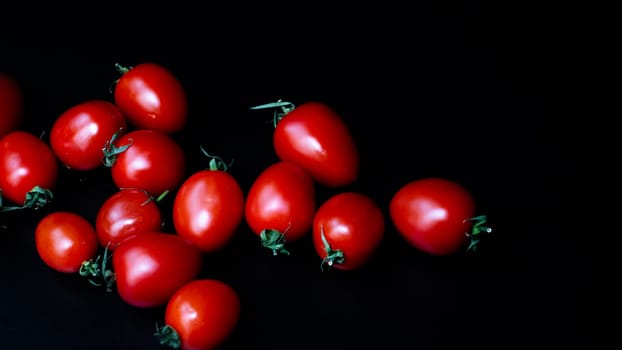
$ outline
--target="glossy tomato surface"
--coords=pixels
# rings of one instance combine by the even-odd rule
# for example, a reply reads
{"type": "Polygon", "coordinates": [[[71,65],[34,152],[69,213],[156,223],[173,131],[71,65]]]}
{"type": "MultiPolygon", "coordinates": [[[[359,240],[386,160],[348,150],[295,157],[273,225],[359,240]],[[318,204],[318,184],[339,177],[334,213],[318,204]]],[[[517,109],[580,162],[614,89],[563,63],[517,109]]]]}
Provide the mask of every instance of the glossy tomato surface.
{"type": "Polygon", "coordinates": [[[255,234],[262,236],[264,246],[277,251],[281,249],[281,244],[296,241],[310,233],[316,208],[315,185],[311,176],[306,170],[294,163],[286,161],[280,161],[269,165],[263,170],[253,182],[247,194],[245,210],[245,218],[248,225],[255,234]],[[280,237],[272,237],[272,235],[283,235],[284,242],[280,237]]]}
{"type": "Polygon", "coordinates": [[[186,124],[188,104],[185,88],[173,73],[163,65],[151,62],[144,62],[128,68],[119,68],[122,74],[114,86],[114,101],[124,114],[131,125],[137,129],[149,129],[156,130],[166,133],[174,133],[183,129],[186,124]]]}
{"type": "Polygon", "coordinates": [[[216,349],[228,339],[235,329],[241,314],[241,301],[236,291],[227,283],[214,279],[199,279],[190,282],[179,289],[171,298],[166,307],[165,314],[166,327],[171,327],[179,337],[181,350],[199,350],[216,349]]]}
{"type": "Polygon", "coordinates": [[[183,182],[177,192],[174,200],[172,213],[175,230],[178,235],[191,242],[203,252],[213,252],[221,249],[231,240],[244,217],[244,193],[237,180],[226,170],[206,169],[194,173],[183,182]]]}
{"type": "Polygon", "coordinates": [[[135,188],[144,190],[154,197],[158,197],[166,191],[175,191],[185,176],[186,156],[181,146],[170,136],[160,131],[140,129],[129,132],[116,139],[115,147],[122,150],[116,154],[111,161],[111,169],[112,179],[119,189],[128,188],[135,188]]]}
{"type": "Polygon", "coordinates": [[[79,271],[83,263],[95,257],[98,247],[97,239],[93,225],[85,217],[73,212],[58,211],[48,214],[41,219],[37,225],[35,231],[35,246],[38,254],[44,263],[53,269],[60,272],[67,273],[75,273],[79,271]]]}
{"type": "Polygon", "coordinates": [[[138,233],[148,231],[160,231],[163,227],[163,217],[155,198],[151,197],[148,193],[142,190],[128,188],[130,189],[122,189],[108,197],[102,204],[98,211],[96,216],[95,227],[99,243],[103,247],[108,247],[112,252],[122,242],[138,233]]]}
{"type": "Polygon", "coordinates": [[[24,114],[24,105],[25,101],[24,94],[22,87],[16,78],[6,73],[0,72],[0,138],[9,132],[17,129],[21,125],[24,114]]]}
{"type": "Polygon", "coordinates": [[[65,166],[78,170],[91,170],[103,165],[104,154],[102,150],[116,133],[122,133],[127,131],[127,123],[121,112],[113,103],[102,100],[89,100],[73,106],[66,110],[55,120],[50,133],[50,144],[55,154],[65,166]]]}
{"type": "Polygon", "coordinates": [[[115,283],[120,297],[130,305],[138,307],[152,307],[165,305],[173,294],[181,287],[198,276],[202,265],[202,257],[200,251],[188,242],[175,234],[156,231],[150,231],[137,234],[119,245],[112,255],[112,264],[116,279],[115,283]]]}
{"type": "Polygon", "coordinates": [[[385,233],[385,222],[383,213],[377,203],[367,195],[355,192],[342,192],[334,195],[321,204],[315,215],[313,225],[313,241],[316,252],[323,261],[322,266],[342,270],[352,270],[360,268],[368,263],[380,245],[385,233]]]}
{"type": "Polygon", "coordinates": [[[9,133],[0,139],[0,186],[2,197],[15,204],[20,205],[24,204],[28,193],[32,191],[36,186],[46,190],[53,191],[57,183],[59,172],[59,164],[50,146],[37,136],[27,131],[17,130],[9,133]]]}
{"type": "Polygon", "coordinates": [[[442,178],[422,178],[405,184],[394,193],[390,203],[390,214],[392,222],[397,230],[409,244],[424,252],[434,255],[447,255],[455,253],[467,247],[468,237],[472,224],[469,220],[474,217],[476,208],[474,198],[466,188],[456,182],[442,178]]]}
{"type": "Polygon", "coordinates": [[[314,101],[300,104],[283,116],[276,125],[273,136],[273,143],[275,151],[280,159],[294,162],[307,170],[318,183],[330,187],[339,187],[349,185],[356,181],[359,173],[359,153],[356,143],[350,130],[341,117],[334,109],[324,103],[314,101]]]}

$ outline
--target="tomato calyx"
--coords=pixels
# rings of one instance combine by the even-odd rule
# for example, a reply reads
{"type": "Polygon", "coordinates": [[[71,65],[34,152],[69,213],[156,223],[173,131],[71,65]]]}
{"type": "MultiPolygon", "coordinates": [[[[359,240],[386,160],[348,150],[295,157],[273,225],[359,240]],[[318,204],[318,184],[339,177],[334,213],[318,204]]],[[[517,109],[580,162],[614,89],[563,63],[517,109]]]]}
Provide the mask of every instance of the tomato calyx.
{"type": "Polygon", "coordinates": [[[107,292],[111,292],[114,284],[116,280],[116,276],[112,269],[108,268],[109,263],[112,256],[108,246],[104,250],[103,255],[98,255],[95,260],[91,259],[82,263],[79,270],[79,274],[87,279],[90,283],[96,286],[101,286],[103,283],[97,280],[102,280],[107,292]]]}
{"type": "Polygon", "coordinates": [[[482,226],[486,223],[487,215],[481,215],[471,218],[465,219],[464,222],[470,221],[474,222],[471,229],[471,232],[467,232],[465,233],[469,240],[469,244],[466,251],[475,251],[480,240],[481,233],[492,233],[492,228],[486,226],[482,226]]]}
{"type": "MultiPolygon", "coordinates": [[[[128,67],[123,66],[118,63],[115,63],[114,67],[118,73],[122,76],[133,68],[132,66],[128,66],[128,67]]],[[[119,78],[112,82],[110,85],[109,89],[110,93],[113,93],[115,85],[119,82],[120,78],[119,76],[119,78]]]]}
{"type": "Polygon", "coordinates": [[[295,105],[291,102],[283,101],[280,99],[275,102],[260,105],[251,107],[252,110],[261,109],[275,108],[273,122],[275,128],[278,123],[284,116],[290,112],[295,109],[295,105]]]}
{"type": "Polygon", "coordinates": [[[156,323],[156,331],[154,334],[158,339],[161,345],[167,346],[172,348],[179,349],[181,346],[181,341],[178,333],[172,326],[166,325],[160,328],[156,323]]]}
{"type": "Polygon", "coordinates": [[[343,251],[337,249],[337,250],[332,249],[325,236],[323,226],[320,226],[320,233],[324,248],[326,252],[326,257],[322,259],[321,265],[320,267],[323,272],[325,264],[329,269],[335,264],[340,264],[345,261],[345,257],[343,251]]]}
{"type": "Polygon", "coordinates": [[[211,170],[218,170],[227,171],[229,167],[231,167],[234,161],[234,159],[228,164],[225,163],[223,159],[217,156],[211,155],[202,147],[204,146],[200,146],[201,152],[209,158],[211,158],[208,165],[208,169],[211,170]]]}
{"type": "Polygon", "coordinates": [[[281,253],[281,254],[290,255],[290,253],[285,247],[285,235],[277,230],[273,229],[265,229],[260,232],[261,244],[263,248],[271,249],[275,256],[281,253]]]}
{"type": "Polygon", "coordinates": [[[102,160],[103,164],[107,167],[112,167],[115,162],[117,158],[117,155],[123,152],[129,148],[132,144],[133,139],[130,139],[130,144],[124,145],[118,147],[114,145],[114,143],[123,131],[123,129],[120,129],[112,135],[111,139],[107,141],[102,149],[104,156],[102,160]]]}
{"type": "Polygon", "coordinates": [[[16,210],[29,208],[35,210],[40,209],[53,200],[53,193],[51,190],[43,188],[39,186],[35,186],[32,190],[27,193],[26,192],[24,204],[23,206],[12,206],[4,207],[2,201],[2,192],[0,188],[0,212],[6,212],[16,210]]]}

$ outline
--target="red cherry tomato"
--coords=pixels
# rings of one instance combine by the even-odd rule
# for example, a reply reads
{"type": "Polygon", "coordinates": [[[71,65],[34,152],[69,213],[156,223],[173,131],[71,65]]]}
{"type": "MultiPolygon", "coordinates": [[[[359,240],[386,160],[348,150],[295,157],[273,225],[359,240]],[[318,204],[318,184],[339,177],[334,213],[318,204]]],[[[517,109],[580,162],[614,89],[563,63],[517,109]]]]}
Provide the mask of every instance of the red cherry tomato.
{"type": "Polygon", "coordinates": [[[17,79],[10,75],[9,74],[0,72],[0,138],[12,131],[17,130],[22,121],[24,110],[24,97],[22,88],[17,79]]]}
{"type": "Polygon", "coordinates": [[[397,190],[390,202],[390,213],[391,219],[399,234],[410,244],[420,250],[429,254],[441,256],[453,254],[466,248],[473,248],[477,242],[479,232],[491,232],[490,228],[482,226],[485,221],[485,216],[474,216],[476,207],[475,201],[471,193],[461,185],[453,181],[442,178],[423,178],[407,183],[397,190]]]}
{"type": "Polygon", "coordinates": [[[112,268],[116,278],[115,282],[117,290],[121,298],[130,305],[138,307],[152,307],[165,305],[173,294],[184,285],[197,277],[202,265],[202,255],[198,249],[182,238],[177,235],[158,231],[151,231],[136,234],[119,245],[112,255],[112,268]]]}
{"type": "Polygon", "coordinates": [[[314,218],[313,229],[313,241],[316,252],[322,260],[322,265],[342,270],[352,270],[360,268],[369,261],[379,246],[383,238],[385,229],[384,216],[380,208],[369,196],[354,192],[344,192],[332,196],[319,207],[314,218]]]}
{"type": "Polygon", "coordinates": [[[117,65],[117,68],[122,74],[114,86],[114,100],[116,104],[126,117],[129,123],[138,129],[149,129],[156,130],[166,133],[173,133],[182,130],[186,123],[188,105],[186,91],[176,76],[168,69],[159,64],[146,62],[127,68],[117,65]]]}
{"type": "Polygon", "coordinates": [[[33,134],[25,131],[17,130],[7,134],[0,139],[0,185],[1,195],[13,203],[27,207],[38,208],[44,205],[46,201],[52,198],[52,194],[57,182],[59,170],[58,161],[49,145],[33,134]]]}
{"type": "Polygon", "coordinates": [[[148,231],[158,231],[163,228],[163,218],[157,200],[144,191],[139,189],[121,189],[106,199],[97,212],[95,227],[98,239],[100,245],[114,251],[119,244],[138,233],[148,231]]]}
{"type": "Polygon", "coordinates": [[[230,337],[238,323],[241,312],[241,304],[239,296],[231,286],[222,281],[211,279],[198,279],[190,282],[179,289],[170,299],[165,309],[165,326],[161,328],[157,334],[162,344],[185,350],[201,350],[216,349],[220,346],[230,337]]]}
{"type": "Polygon", "coordinates": [[[169,135],[159,131],[142,129],[129,132],[115,140],[112,148],[107,149],[107,156],[105,164],[111,167],[112,179],[118,188],[136,188],[145,190],[154,197],[158,197],[166,191],[174,191],[182,181],[185,174],[185,168],[186,160],[184,151],[178,143],[169,135]]]}
{"type": "Polygon", "coordinates": [[[359,152],[350,130],[341,117],[334,109],[324,103],[312,101],[296,106],[288,102],[279,102],[253,107],[253,109],[278,107],[282,108],[283,113],[275,113],[276,125],[273,136],[273,145],[276,153],[280,159],[294,162],[307,170],[318,183],[331,187],[338,187],[352,184],[357,179],[359,171],[359,152]]]}
{"type": "Polygon", "coordinates": [[[110,141],[115,133],[126,132],[127,124],[120,110],[113,104],[107,101],[99,100],[89,100],[71,107],[62,113],[55,121],[51,129],[50,142],[52,149],[61,162],[68,167],[78,170],[91,170],[103,165],[103,159],[104,155],[102,151],[108,141],[110,141]]]}
{"type": "Polygon", "coordinates": [[[284,247],[285,243],[296,241],[311,232],[312,224],[316,208],[315,189],[313,179],[307,171],[294,163],[286,161],[280,161],[269,166],[260,173],[251,186],[246,198],[245,214],[246,222],[254,233],[260,236],[264,247],[272,250],[274,254],[281,253],[290,254],[284,247]]]}
{"type": "Polygon", "coordinates": [[[43,217],[36,226],[35,233],[35,245],[38,254],[45,264],[57,271],[65,273],[75,273],[79,271],[83,263],[95,257],[98,247],[97,238],[92,224],[85,218],[75,213],[69,212],[53,212],[43,217]]]}
{"type": "Polygon", "coordinates": [[[197,172],[188,177],[181,185],[178,190],[173,203],[173,221],[176,233],[191,242],[205,253],[214,252],[221,249],[231,240],[244,217],[244,194],[237,180],[226,170],[226,166],[214,165],[223,163],[211,163],[212,167],[197,172]]]}

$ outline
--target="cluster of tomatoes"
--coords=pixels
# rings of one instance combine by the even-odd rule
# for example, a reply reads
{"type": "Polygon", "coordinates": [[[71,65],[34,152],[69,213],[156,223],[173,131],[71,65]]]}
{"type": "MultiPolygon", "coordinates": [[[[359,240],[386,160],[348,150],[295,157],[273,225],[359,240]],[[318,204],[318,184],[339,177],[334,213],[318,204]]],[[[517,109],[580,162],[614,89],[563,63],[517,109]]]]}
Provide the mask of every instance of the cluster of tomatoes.
{"type": "MultiPolygon", "coordinates": [[[[355,270],[368,263],[384,237],[386,225],[382,207],[366,193],[338,190],[356,182],[359,174],[360,153],[348,126],[335,110],[324,103],[313,101],[297,105],[281,100],[256,106],[252,110],[272,110],[274,122],[273,147],[280,160],[262,170],[246,193],[229,171],[225,161],[201,148],[209,160],[209,167],[186,176],[186,157],[182,148],[171,135],[187,126],[188,105],[185,88],[171,72],[159,64],[147,62],[131,67],[116,66],[121,76],[114,84],[114,101],[89,100],[69,108],[56,119],[50,131],[48,143],[41,137],[19,129],[24,103],[18,83],[9,76],[0,74],[0,211],[40,208],[53,198],[60,165],[80,172],[107,166],[117,190],[101,204],[94,223],[75,212],[52,211],[41,219],[34,232],[37,252],[45,264],[61,273],[79,273],[93,283],[117,290],[122,300],[136,307],[166,306],[165,325],[157,330],[162,344],[181,349],[211,349],[224,342],[236,326],[240,313],[240,298],[232,287],[216,279],[199,278],[203,255],[218,251],[229,244],[243,222],[257,235],[262,245],[274,254],[289,254],[288,244],[310,235],[323,269],[355,270]],[[163,214],[157,202],[165,196],[173,196],[172,217],[174,232],[163,232],[163,214]],[[334,189],[336,193],[321,203],[317,203],[316,186],[334,189]]],[[[390,221],[407,242],[422,252],[441,256],[475,248],[481,232],[491,232],[485,225],[485,216],[475,216],[475,199],[464,186],[445,178],[423,178],[403,185],[393,196],[389,204],[390,221]]]]}

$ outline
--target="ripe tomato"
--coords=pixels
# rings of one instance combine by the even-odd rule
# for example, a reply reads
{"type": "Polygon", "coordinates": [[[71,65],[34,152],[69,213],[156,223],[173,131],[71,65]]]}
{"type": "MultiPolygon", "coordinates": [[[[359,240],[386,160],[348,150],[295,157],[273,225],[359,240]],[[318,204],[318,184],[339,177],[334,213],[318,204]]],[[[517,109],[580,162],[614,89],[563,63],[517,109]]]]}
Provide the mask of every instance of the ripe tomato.
{"type": "Polygon", "coordinates": [[[361,267],[369,261],[379,246],[383,238],[385,229],[384,216],[380,208],[369,196],[354,192],[343,192],[332,196],[319,207],[315,215],[313,225],[313,241],[316,252],[322,259],[322,266],[327,265],[342,270],[353,270],[361,267]]]}
{"type": "Polygon", "coordinates": [[[130,305],[138,307],[152,307],[165,305],[173,294],[184,285],[197,277],[202,265],[202,255],[198,249],[182,238],[177,235],[158,231],[150,231],[136,234],[119,245],[112,255],[112,266],[116,279],[115,284],[120,297],[130,305]]]}
{"type": "Polygon", "coordinates": [[[275,114],[275,128],[273,136],[273,145],[276,153],[280,159],[294,162],[307,170],[318,183],[331,187],[338,187],[352,184],[357,179],[359,170],[359,152],[350,130],[341,117],[334,109],[324,103],[313,101],[304,103],[296,107],[290,102],[279,102],[253,107],[255,109],[281,107],[284,112],[275,114]]]}
{"type": "Polygon", "coordinates": [[[185,350],[202,350],[215,349],[222,345],[233,332],[238,322],[241,311],[241,303],[237,292],[229,285],[219,280],[211,279],[198,279],[190,282],[179,289],[170,299],[165,310],[165,326],[161,328],[157,334],[160,340],[161,344],[185,350]]]}
{"type": "Polygon", "coordinates": [[[12,76],[6,73],[0,72],[0,138],[12,131],[16,130],[21,123],[24,111],[24,97],[22,88],[18,81],[12,76]]]}
{"type": "Polygon", "coordinates": [[[402,186],[394,194],[389,205],[391,219],[399,234],[410,244],[421,251],[434,255],[443,256],[455,253],[466,247],[472,249],[477,241],[477,237],[480,232],[491,232],[490,228],[481,226],[485,220],[485,216],[474,217],[476,206],[472,194],[460,184],[444,178],[425,178],[415,180],[402,186]],[[470,240],[472,244],[467,246],[470,240]]]}
{"type": "Polygon", "coordinates": [[[129,68],[123,67],[117,64],[117,68],[122,75],[114,85],[114,100],[116,104],[126,117],[129,123],[138,129],[149,129],[156,130],[166,133],[172,133],[182,130],[186,123],[188,105],[186,91],[176,76],[169,70],[161,65],[149,62],[145,62],[129,68]]]}
{"type": "Polygon", "coordinates": [[[260,236],[264,247],[272,250],[274,254],[281,253],[290,254],[284,247],[285,242],[292,242],[298,240],[311,231],[312,223],[316,208],[315,189],[313,179],[307,171],[294,163],[286,161],[280,161],[269,166],[260,173],[251,186],[246,198],[245,214],[246,222],[254,233],[260,236]]]}
{"type": "Polygon", "coordinates": [[[78,170],[91,170],[103,165],[103,156],[102,150],[115,133],[127,131],[127,124],[120,110],[111,102],[100,100],[89,100],[73,106],[62,113],[55,121],[51,129],[50,138],[50,144],[57,157],[65,166],[78,170]]]}
{"type": "Polygon", "coordinates": [[[15,204],[36,209],[45,205],[46,201],[52,198],[52,191],[56,185],[59,172],[58,161],[49,145],[33,134],[25,131],[16,130],[7,134],[0,139],[0,188],[2,196],[15,204]]]}
{"type": "Polygon", "coordinates": [[[214,252],[224,247],[232,238],[244,217],[244,194],[237,180],[224,167],[214,164],[224,164],[213,162],[211,168],[198,171],[190,176],[182,183],[177,192],[173,204],[173,223],[177,234],[191,242],[204,253],[214,252]]]}
{"type": "Polygon", "coordinates": [[[35,231],[35,243],[38,254],[45,264],[55,270],[65,273],[75,273],[79,271],[83,263],[95,257],[98,247],[97,237],[93,226],[87,219],[75,213],[59,211],[48,214],[41,219],[37,225],[35,231]]]}
{"type": "Polygon", "coordinates": [[[107,148],[105,164],[110,167],[113,180],[118,188],[136,188],[145,190],[154,197],[158,197],[166,191],[174,191],[182,181],[185,174],[186,159],[184,151],[178,143],[169,135],[159,131],[142,129],[129,132],[114,140],[111,147],[107,148]]]}
{"type": "Polygon", "coordinates": [[[103,247],[108,247],[112,252],[122,242],[138,233],[146,231],[160,231],[163,227],[163,220],[161,212],[156,199],[152,197],[145,191],[138,189],[131,189],[122,189],[108,197],[103,203],[99,209],[96,216],[95,227],[99,243],[103,247]]]}

